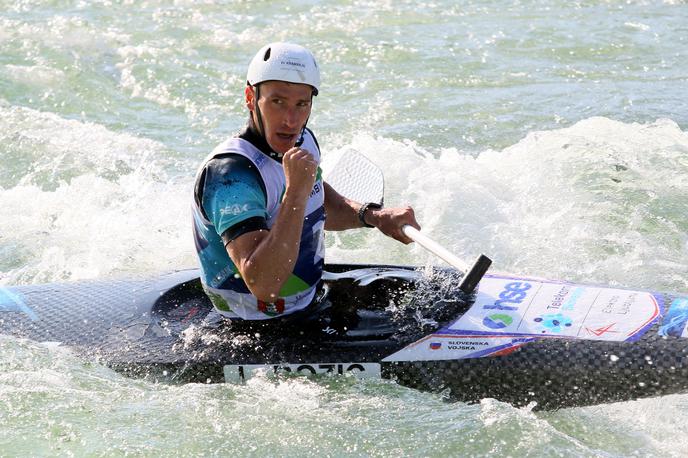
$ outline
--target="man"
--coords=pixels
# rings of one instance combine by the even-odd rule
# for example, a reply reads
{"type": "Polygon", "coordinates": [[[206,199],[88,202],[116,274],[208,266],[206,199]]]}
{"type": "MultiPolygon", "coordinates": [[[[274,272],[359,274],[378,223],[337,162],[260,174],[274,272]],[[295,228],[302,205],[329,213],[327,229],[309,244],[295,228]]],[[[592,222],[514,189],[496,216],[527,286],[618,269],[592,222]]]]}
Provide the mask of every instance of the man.
{"type": "Polygon", "coordinates": [[[194,235],[202,272],[202,283],[217,310],[225,316],[250,320],[261,320],[287,315],[306,308],[314,301],[324,266],[324,230],[339,230],[364,227],[374,227],[405,244],[411,242],[400,229],[406,224],[419,228],[411,208],[382,208],[375,204],[354,202],[341,195],[321,179],[319,146],[312,131],[305,127],[311,113],[313,97],[317,95],[320,87],[320,73],[313,55],[303,47],[287,43],[273,43],[262,48],[249,64],[244,100],[250,113],[247,127],[237,136],[219,144],[199,169],[195,184],[194,235]]]}

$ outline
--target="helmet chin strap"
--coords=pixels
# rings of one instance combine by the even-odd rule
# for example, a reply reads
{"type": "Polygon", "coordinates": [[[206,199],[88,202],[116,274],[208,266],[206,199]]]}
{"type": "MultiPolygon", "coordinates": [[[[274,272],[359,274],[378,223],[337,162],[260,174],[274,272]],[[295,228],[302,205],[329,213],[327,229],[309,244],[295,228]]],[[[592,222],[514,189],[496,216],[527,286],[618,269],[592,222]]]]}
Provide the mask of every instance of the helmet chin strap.
{"type": "Polygon", "coordinates": [[[267,138],[265,136],[265,131],[260,110],[258,102],[259,98],[259,84],[254,86],[254,104],[257,121],[258,132],[267,142],[267,138]]]}
{"type": "Polygon", "coordinates": [[[299,138],[295,144],[296,147],[300,147],[303,144],[304,140],[304,136],[306,128],[307,123],[309,118],[307,118],[305,123],[304,124],[299,138]]]}

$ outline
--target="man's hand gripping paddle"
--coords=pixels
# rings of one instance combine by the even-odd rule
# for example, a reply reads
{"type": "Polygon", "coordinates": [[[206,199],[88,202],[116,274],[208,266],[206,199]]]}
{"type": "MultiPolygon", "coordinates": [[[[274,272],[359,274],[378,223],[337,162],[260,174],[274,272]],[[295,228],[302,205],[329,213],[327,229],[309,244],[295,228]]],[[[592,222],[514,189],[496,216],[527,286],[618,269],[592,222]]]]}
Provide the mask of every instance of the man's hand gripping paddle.
{"type": "MultiPolygon", "coordinates": [[[[344,154],[336,165],[326,177],[326,181],[341,194],[352,200],[363,203],[372,202],[383,204],[384,198],[384,175],[378,167],[364,156],[359,153],[353,151],[344,154]]],[[[492,261],[482,253],[473,264],[469,265],[437,243],[410,225],[405,225],[402,229],[406,236],[413,240],[424,248],[442,259],[450,265],[461,271],[464,275],[459,285],[459,289],[469,294],[473,292],[479,282],[490,266],[492,261]]]]}

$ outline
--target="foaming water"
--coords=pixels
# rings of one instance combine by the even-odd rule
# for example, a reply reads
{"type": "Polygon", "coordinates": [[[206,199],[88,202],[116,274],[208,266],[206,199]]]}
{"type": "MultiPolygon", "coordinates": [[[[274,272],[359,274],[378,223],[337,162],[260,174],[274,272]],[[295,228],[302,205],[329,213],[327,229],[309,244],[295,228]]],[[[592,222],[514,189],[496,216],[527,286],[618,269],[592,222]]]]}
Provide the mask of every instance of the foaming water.
{"type": "MultiPolygon", "coordinates": [[[[382,138],[362,137],[347,146],[365,152],[386,172],[386,201],[391,205],[412,204],[425,231],[467,260],[484,251],[494,258],[496,270],[578,281],[680,291],[688,289],[688,223],[682,216],[688,212],[688,186],[682,178],[688,171],[688,135],[672,121],[665,119],[646,124],[629,124],[598,117],[582,121],[568,128],[533,132],[517,143],[501,151],[488,150],[476,154],[450,149],[426,149],[413,142],[402,143],[382,138]],[[568,246],[562,254],[562,242],[568,246]]],[[[422,260],[435,261],[419,247],[405,248],[374,232],[367,239],[368,244],[386,248],[381,252],[375,252],[377,262],[422,260]]],[[[340,252],[346,261],[354,260],[358,252],[340,252]]],[[[359,236],[346,234],[335,240],[351,237],[352,246],[359,236]]]]}
{"type": "Polygon", "coordinates": [[[514,269],[524,269],[545,276],[552,272],[575,279],[605,283],[614,282],[637,287],[684,290],[688,287],[685,273],[688,269],[688,225],[682,216],[688,209],[685,199],[688,187],[679,177],[688,172],[688,135],[669,119],[647,124],[625,124],[604,118],[591,118],[561,130],[531,133],[521,142],[501,152],[482,154],[478,160],[487,164],[492,175],[501,178],[504,199],[500,206],[502,216],[491,227],[491,239],[505,247],[514,269]],[[568,245],[562,260],[561,244],[563,240],[568,245]]]}
{"type": "Polygon", "coordinates": [[[6,148],[7,166],[0,173],[0,232],[3,236],[0,281],[7,283],[30,283],[103,277],[115,274],[169,270],[194,263],[188,248],[190,211],[187,202],[193,174],[181,177],[175,169],[183,170],[174,154],[157,142],[114,132],[94,124],[62,119],[54,114],[13,107],[0,107],[7,128],[0,136],[0,140],[6,148]]]}
{"type": "Polygon", "coordinates": [[[163,385],[128,379],[96,365],[88,364],[61,347],[0,337],[0,349],[4,355],[0,377],[0,394],[6,407],[0,413],[3,424],[13,426],[0,431],[2,450],[21,455],[131,455],[168,454],[175,456],[199,456],[233,451],[244,456],[264,456],[266,449],[276,456],[388,456],[396,454],[420,456],[446,456],[541,455],[558,454],[592,456],[664,455],[677,457],[682,444],[670,441],[686,431],[672,419],[686,415],[686,397],[671,396],[659,401],[649,400],[606,406],[535,414],[528,408],[518,409],[490,399],[471,406],[445,402],[441,397],[403,388],[391,382],[353,380],[346,377],[322,377],[315,379],[254,377],[244,385],[163,385]]]}
{"type": "MultiPolygon", "coordinates": [[[[1,345],[0,396],[9,405],[3,419],[13,426],[0,436],[4,448],[18,454],[140,454],[203,455],[240,449],[247,456],[263,456],[266,450],[283,456],[360,455],[545,455],[626,456],[630,454],[680,456],[687,444],[668,440],[684,432],[680,422],[664,420],[669,411],[674,419],[688,416],[685,395],[549,413],[536,413],[487,399],[476,405],[447,403],[441,395],[421,393],[387,382],[331,378],[254,378],[245,385],[161,385],[127,378],[77,357],[61,347],[3,338],[1,345]]],[[[686,185],[679,179],[686,165],[687,136],[672,120],[644,124],[627,124],[605,118],[590,118],[564,129],[534,132],[503,151],[463,152],[456,149],[426,148],[416,142],[362,135],[353,140],[332,136],[330,161],[352,148],[364,152],[385,171],[387,203],[413,205],[426,232],[466,259],[483,250],[494,258],[500,271],[659,289],[685,290],[685,206],[686,185]],[[562,243],[568,244],[562,259],[562,243]]],[[[188,244],[188,197],[191,180],[176,173],[173,164],[181,163],[159,143],[119,134],[100,127],[26,111],[22,115],[48,126],[48,134],[33,142],[48,151],[60,143],[49,123],[95,134],[93,149],[68,148],[34,171],[25,166],[22,178],[8,176],[2,195],[3,250],[14,249],[24,257],[5,271],[7,283],[50,281],[162,270],[195,263],[188,244]],[[21,244],[22,236],[44,229],[45,243],[21,244]],[[85,151],[99,151],[100,161],[89,162],[85,151]],[[157,230],[152,236],[141,221],[155,222],[157,230]]],[[[328,257],[333,261],[432,264],[438,261],[418,247],[401,246],[370,230],[328,235],[328,257]]]]}
{"type": "MultiPolygon", "coordinates": [[[[506,150],[469,153],[451,149],[428,149],[411,142],[362,135],[352,141],[331,137],[332,157],[351,148],[366,153],[385,172],[387,205],[413,205],[426,232],[468,260],[483,251],[495,258],[499,270],[542,276],[558,276],[572,280],[679,291],[687,288],[688,228],[681,215],[686,214],[686,185],[680,177],[687,171],[688,136],[670,119],[647,124],[626,124],[604,118],[591,118],[564,129],[534,132],[506,150]],[[559,241],[565,240],[570,246],[562,263],[559,241]]],[[[3,281],[9,283],[84,279],[115,274],[166,270],[195,265],[189,239],[189,200],[195,163],[177,157],[160,143],[109,131],[103,127],[26,109],[6,108],[3,113],[10,123],[2,139],[10,149],[10,167],[3,170],[2,216],[0,223],[6,238],[3,281]],[[27,234],[42,233],[39,239],[26,244],[27,234]]],[[[332,261],[401,263],[436,262],[420,248],[400,245],[376,232],[357,232],[327,236],[332,261]]]]}

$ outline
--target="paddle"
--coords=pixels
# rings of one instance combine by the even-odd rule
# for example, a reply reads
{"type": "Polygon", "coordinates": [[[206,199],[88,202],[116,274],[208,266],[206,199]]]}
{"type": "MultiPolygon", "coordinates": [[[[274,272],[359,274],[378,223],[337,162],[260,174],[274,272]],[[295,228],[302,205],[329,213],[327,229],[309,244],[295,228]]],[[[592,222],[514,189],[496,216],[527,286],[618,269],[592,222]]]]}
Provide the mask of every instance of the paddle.
{"type": "MultiPolygon", "coordinates": [[[[375,202],[383,205],[384,197],[384,175],[378,167],[364,156],[357,152],[353,151],[344,154],[326,177],[326,181],[341,194],[358,202],[375,202]]],[[[492,262],[487,256],[481,253],[473,264],[469,265],[436,242],[410,225],[405,225],[402,229],[405,235],[423,247],[463,273],[464,275],[458,289],[471,294],[488,269],[492,262]]]]}

